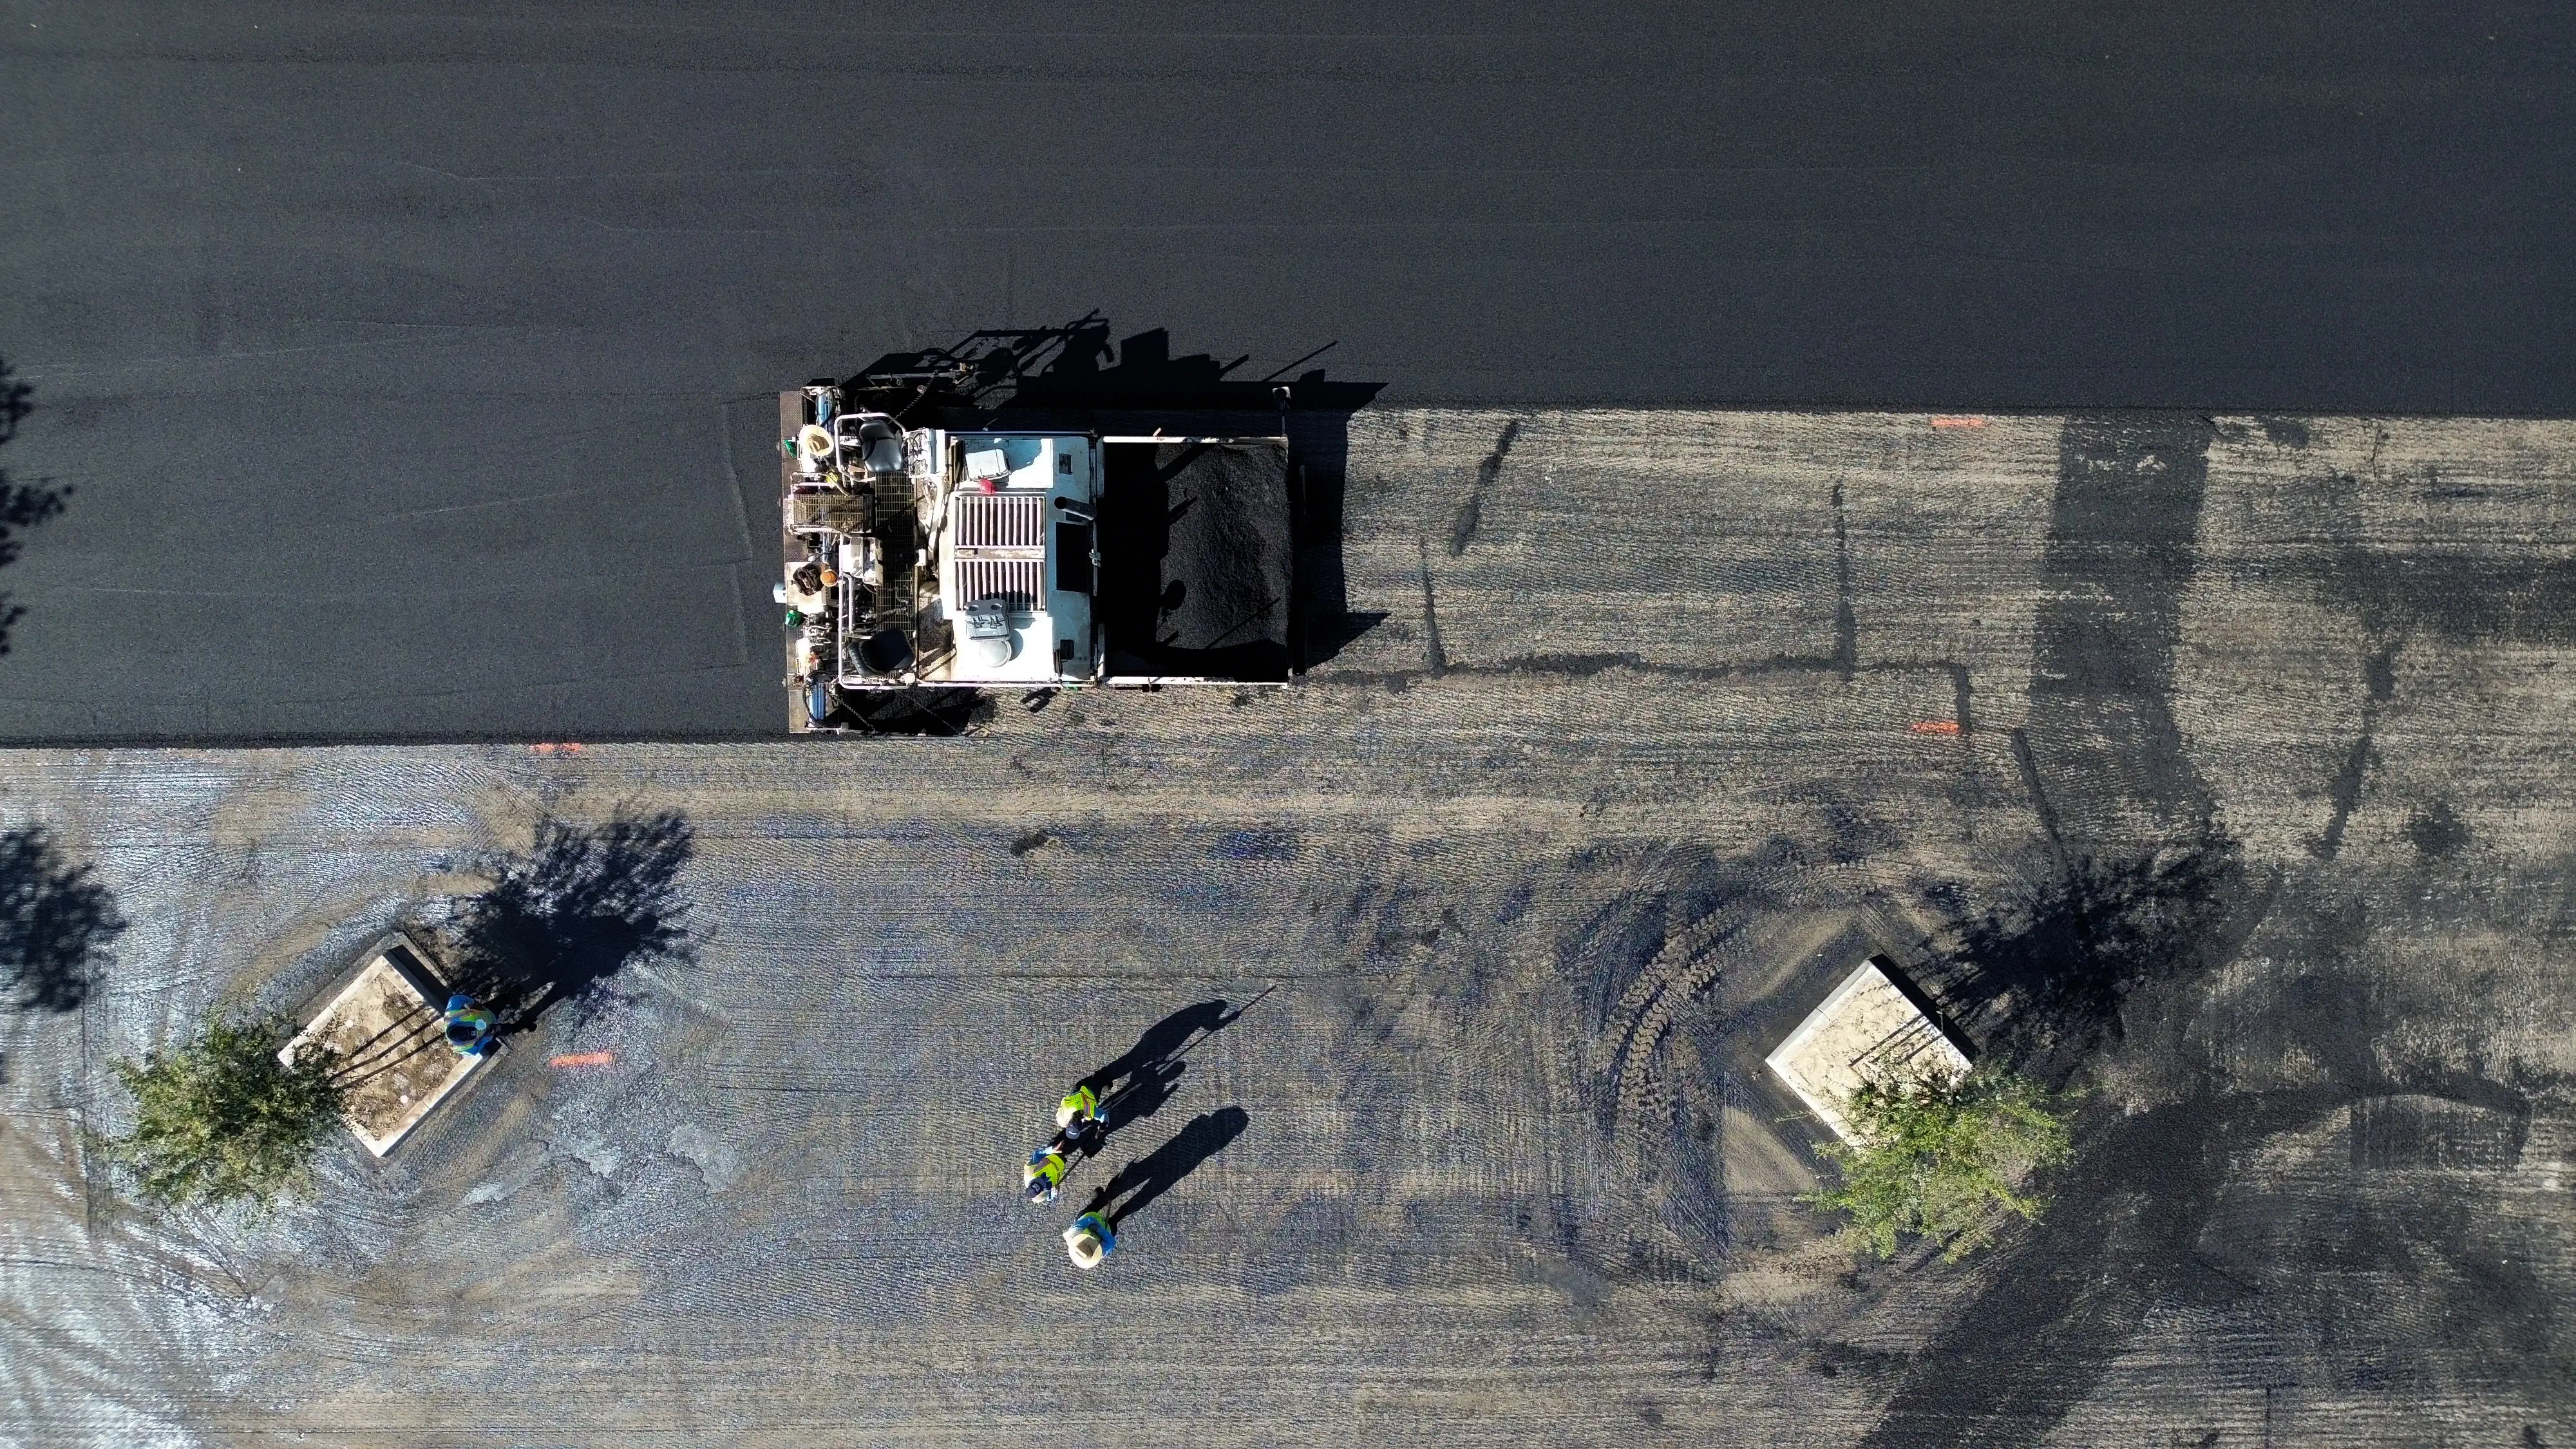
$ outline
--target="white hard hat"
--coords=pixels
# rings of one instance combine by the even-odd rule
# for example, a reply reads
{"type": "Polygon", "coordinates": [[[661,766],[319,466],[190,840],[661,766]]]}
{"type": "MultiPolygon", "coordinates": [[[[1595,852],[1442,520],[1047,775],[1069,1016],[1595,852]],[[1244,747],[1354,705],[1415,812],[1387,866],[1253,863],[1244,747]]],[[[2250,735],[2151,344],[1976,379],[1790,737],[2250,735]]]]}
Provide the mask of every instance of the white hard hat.
{"type": "Polygon", "coordinates": [[[1064,1236],[1071,1261],[1078,1267],[1087,1270],[1098,1266],[1106,1254],[1101,1238],[1089,1231],[1077,1228],[1067,1230],[1064,1236]]]}

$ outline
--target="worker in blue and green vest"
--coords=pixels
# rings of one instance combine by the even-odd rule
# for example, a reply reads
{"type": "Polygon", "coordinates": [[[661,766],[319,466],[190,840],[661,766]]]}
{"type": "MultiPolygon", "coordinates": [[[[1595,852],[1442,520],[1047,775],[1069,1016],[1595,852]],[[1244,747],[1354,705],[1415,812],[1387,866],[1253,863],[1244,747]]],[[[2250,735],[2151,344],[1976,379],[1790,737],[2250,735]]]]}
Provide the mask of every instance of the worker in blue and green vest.
{"type": "Polygon", "coordinates": [[[452,995],[443,1013],[444,1036],[453,1049],[463,1056],[480,1056],[488,1052],[495,1023],[492,1014],[468,995],[457,993],[452,995]]]}
{"type": "Polygon", "coordinates": [[[1087,1270],[1095,1267],[1115,1246],[1115,1236],[1105,1219],[1097,1212],[1087,1212],[1080,1215],[1063,1235],[1069,1255],[1076,1266],[1087,1270]]]}

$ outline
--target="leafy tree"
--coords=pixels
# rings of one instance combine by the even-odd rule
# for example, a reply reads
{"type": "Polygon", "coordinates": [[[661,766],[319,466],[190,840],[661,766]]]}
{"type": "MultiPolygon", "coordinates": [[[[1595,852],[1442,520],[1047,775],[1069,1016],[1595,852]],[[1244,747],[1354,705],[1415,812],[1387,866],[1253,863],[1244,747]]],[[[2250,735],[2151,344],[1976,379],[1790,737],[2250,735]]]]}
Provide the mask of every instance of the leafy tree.
{"type": "Polygon", "coordinates": [[[137,1103],[137,1122],[131,1133],[104,1144],[109,1157],[132,1170],[143,1197],[166,1204],[246,1202],[263,1209],[280,1196],[309,1185],[311,1156],[337,1125],[349,1092],[336,1051],[308,1042],[290,1067],[276,1055],[292,1033],[283,1016],[211,1021],[193,1042],[114,1064],[115,1074],[137,1103]]]}
{"type": "Polygon", "coordinates": [[[1850,1229],[1877,1257],[1893,1258],[1903,1237],[1922,1236],[1943,1245],[1943,1262],[1954,1262],[1990,1243],[2009,1216],[2036,1221],[2048,1204],[2045,1198],[2019,1190],[2033,1171],[2062,1163],[2071,1156],[2071,1131],[2062,1099],[2007,1071],[1978,1071],[1956,1078],[1869,1078],[1844,1107],[1856,1141],[1825,1144],[1820,1151],[1838,1171],[1838,1183],[1809,1197],[1811,1205],[1851,1215],[1850,1229]]]}

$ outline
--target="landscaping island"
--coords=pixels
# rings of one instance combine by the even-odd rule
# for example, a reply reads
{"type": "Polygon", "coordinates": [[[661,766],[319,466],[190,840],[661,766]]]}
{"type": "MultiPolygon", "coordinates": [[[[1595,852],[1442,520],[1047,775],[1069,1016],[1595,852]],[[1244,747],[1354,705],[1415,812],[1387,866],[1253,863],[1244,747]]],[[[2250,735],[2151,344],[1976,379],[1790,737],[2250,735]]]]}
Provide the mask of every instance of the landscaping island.
{"type": "Polygon", "coordinates": [[[384,1157],[485,1059],[480,1055],[463,1055],[446,1045],[440,1003],[446,994],[415,951],[399,937],[389,937],[372,948],[366,964],[278,1054],[290,1066],[306,1043],[319,1042],[337,1051],[351,1080],[343,1120],[374,1156],[384,1157]]]}

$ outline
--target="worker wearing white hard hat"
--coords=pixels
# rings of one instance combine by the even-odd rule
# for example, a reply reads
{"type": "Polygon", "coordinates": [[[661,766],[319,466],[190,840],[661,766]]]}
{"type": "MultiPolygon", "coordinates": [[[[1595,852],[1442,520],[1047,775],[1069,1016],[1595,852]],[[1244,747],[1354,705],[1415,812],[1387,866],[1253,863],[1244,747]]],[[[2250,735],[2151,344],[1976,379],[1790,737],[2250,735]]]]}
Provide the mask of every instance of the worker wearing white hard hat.
{"type": "Polygon", "coordinates": [[[1085,1212],[1063,1234],[1072,1262],[1078,1267],[1086,1270],[1096,1267],[1115,1246],[1115,1236],[1105,1219],[1097,1212],[1085,1212]]]}

